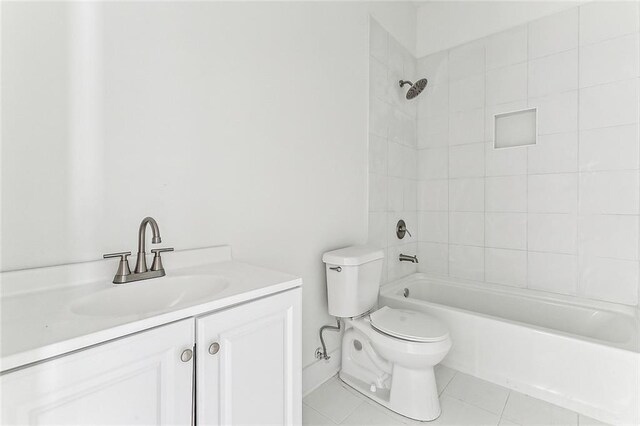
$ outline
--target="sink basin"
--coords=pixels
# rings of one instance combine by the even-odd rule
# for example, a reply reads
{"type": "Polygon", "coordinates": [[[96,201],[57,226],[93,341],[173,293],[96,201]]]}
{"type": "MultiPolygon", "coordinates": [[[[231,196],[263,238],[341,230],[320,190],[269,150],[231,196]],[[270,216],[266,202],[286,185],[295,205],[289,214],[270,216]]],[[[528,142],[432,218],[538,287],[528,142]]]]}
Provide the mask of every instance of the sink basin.
{"type": "Polygon", "coordinates": [[[170,309],[174,309],[180,305],[189,306],[205,302],[228,287],[228,281],[218,276],[204,275],[190,275],[171,277],[165,277],[112,286],[106,289],[81,298],[72,303],[70,309],[74,313],[86,316],[113,316],[142,315],[170,309]]]}

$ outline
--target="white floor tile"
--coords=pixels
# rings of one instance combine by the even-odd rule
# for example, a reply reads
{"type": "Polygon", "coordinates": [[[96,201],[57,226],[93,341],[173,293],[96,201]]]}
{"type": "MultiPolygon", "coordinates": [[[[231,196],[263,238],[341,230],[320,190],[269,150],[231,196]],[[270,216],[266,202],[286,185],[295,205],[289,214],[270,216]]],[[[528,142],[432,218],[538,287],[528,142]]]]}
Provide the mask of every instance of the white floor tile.
{"type": "Polygon", "coordinates": [[[494,414],[462,401],[446,395],[443,395],[440,399],[442,412],[440,417],[429,424],[438,425],[472,425],[476,426],[485,425],[497,425],[500,419],[499,415],[494,414]]]}
{"type": "Polygon", "coordinates": [[[500,415],[504,409],[509,393],[508,389],[463,373],[457,373],[445,390],[444,395],[448,395],[478,407],[495,414],[500,415]]]}
{"type": "Polygon", "coordinates": [[[341,425],[349,426],[372,425],[401,425],[404,423],[399,420],[386,413],[384,411],[368,402],[363,402],[357,409],[342,422],[341,425]]]}
{"type": "Polygon", "coordinates": [[[302,424],[306,426],[332,426],[336,424],[328,418],[324,416],[317,411],[303,403],[302,424]]]}
{"type": "Polygon", "coordinates": [[[571,411],[528,396],[520,393],[511,391],[502,418],[510,420],[524,426],[532,425],[561,425],[565,426],[578,424],[578,418],[577,414],[571,411]]]}
{"type": "Polygon", "coordinates": [[[437,365],[434,369],[438,394],[440,395],[451,381],[454,377],[456,375],[456,371],[442,365],[437,365]]]}
{"type": "Polygon", "coordinates": [[[581,415],[579,415],[578,418],[578,422],[579,426],[607,426],[608,424],[597,420],[592,418],[581,415]]]}
{"type": "Polygon", "coordinates": [[[305,398],[304,403],[335,422],[339,423],[346,419],[362,402],[362,399],[352,393],[340,385],[337,378],[332,378],[305,398]]]}

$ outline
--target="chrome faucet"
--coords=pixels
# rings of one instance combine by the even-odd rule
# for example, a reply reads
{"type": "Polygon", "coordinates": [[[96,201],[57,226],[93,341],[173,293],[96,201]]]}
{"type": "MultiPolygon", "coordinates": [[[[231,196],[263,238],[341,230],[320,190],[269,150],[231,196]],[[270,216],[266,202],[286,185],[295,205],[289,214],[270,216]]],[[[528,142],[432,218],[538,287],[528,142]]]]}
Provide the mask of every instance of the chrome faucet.
{"type": "Polygon", "coordinates": [[[419,263],[417,257],[417,255],[412,256],[403,254],[400,254],[399,257],[399,261],[407,261],[413,263],[419,263]]]}
{"type": "Polygon", "coordinates": [[[129,267],[127,256],[131,255],[131,252],[125,252],[111,253],[103,255],[104,258],[120,257],[120,262],[115,276],[113,282],[115,284],[121,284],[141,280],[160,277],[166,275],[164,268],[162,264],[161,253],[166,252],[173,251],[173,248],[168,248],[152,249],[151,252],[154,253],[154,258],[152,263],[151,270],[148,269],[146,261],[146,231],[147,225],[150,225],[152,230],[152,243],[156,244],[161,242],[161,238],[159,228],[156,221],[151,217],[146,217],[141,222],[138,233],[138,250],[135,270],[132,274],[129,267]]]}

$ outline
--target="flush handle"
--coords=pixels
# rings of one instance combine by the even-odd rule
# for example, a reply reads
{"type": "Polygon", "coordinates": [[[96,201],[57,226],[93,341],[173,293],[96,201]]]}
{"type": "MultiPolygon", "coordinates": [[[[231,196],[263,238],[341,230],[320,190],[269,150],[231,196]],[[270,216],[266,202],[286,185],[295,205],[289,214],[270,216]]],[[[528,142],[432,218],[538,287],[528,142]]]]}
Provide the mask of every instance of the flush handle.
{"type": "Polygon", "coordinates": [[[331,267],[328,269],[333,270],[339,272],[343,271],[341,270],[343,269],[339,266],[335,267],[331,267]]]}

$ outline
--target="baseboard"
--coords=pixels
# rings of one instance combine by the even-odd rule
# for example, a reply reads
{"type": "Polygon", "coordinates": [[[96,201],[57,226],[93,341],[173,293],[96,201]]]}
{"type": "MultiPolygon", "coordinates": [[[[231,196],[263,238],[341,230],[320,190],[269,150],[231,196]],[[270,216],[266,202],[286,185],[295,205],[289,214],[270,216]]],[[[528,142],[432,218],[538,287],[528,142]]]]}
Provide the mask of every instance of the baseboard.
{"type": "Polygon", "coordinates": [[[303,368],[302,377],[302,389],[303,397],[307,396],[310,393],[336,374],[338,373],[341,363],[341,352],[339,348],[329,353],[329,360],[318,360],[311,364],[303,368]]]}

